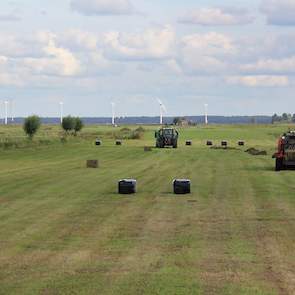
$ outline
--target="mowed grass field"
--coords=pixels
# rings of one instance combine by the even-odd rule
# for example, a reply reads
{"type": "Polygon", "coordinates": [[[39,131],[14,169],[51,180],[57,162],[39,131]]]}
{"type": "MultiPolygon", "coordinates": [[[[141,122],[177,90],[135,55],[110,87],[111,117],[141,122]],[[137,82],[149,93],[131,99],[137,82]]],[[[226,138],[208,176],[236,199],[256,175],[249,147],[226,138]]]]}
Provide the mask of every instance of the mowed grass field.
{"type": "MultiPolygon", "coordinates": [[[[144,145],[154,145],[154,127],[147,127],[143,139],[124,141],[122,146],[114,146],[114,140],[109,135],[112,127],[90,126],[85,129],[82,135],[63,144],[58,141],[58,127],[45,126],[35,140],[48,140],[48,144],[32,145],[28,147],[1,149],[0,157],[0,294],[172,294],[295,294],[295,171],[274,172],[274,160],[270,157],[275,150],[277,138],[289,126],[216,126],[185,128],[180,129],[179,149],[154,149],[150,152],[143,152],[144,145]],[[138,194],[130,196],[117,195],[117,181],[122,178],[136,178],[138,182],[138,194]],[[172,195],[172,182],[173,178],[189,178],[192,182],[192,194],[184,196],[172,195]],[[224,139],[237,150],[212,150],[205,145],[207,138],[219,144],[224,139]],[[269,156],[251,156],[243,151],[250,147],[267,150],[269,156]],[[99,159],[100,169],[86,169],[85,164],[87,159],[99,159]],[[99,147],[94,146],[96,135],[103,139],[103,145],[99,147]],[[245,148],[238,148],[236,143],[241,138],[247,142],[245,148]],[[193,140],[193,147],[187,147],[183,144],[187,138],[193,140]]],[[[23,136],[21,127],[0,127],[0,138],[23,136]]]]}

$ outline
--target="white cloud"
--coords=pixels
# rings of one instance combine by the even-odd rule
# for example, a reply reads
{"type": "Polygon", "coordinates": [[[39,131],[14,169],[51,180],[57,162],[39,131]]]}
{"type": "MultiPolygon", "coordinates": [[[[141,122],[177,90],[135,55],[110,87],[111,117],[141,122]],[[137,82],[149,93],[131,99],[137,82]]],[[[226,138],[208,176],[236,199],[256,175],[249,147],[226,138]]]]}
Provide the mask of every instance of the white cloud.
{"type": "Polygon", "coordinates": [[[170,58],[174,53],[175,38],[175,34],[173,30],[170,26],[165,26],[164,28],[156,29],[149,29],[141,33],[131,34],[127,33],[113,32],[106,33],[104,37],[105,54],[108,58],[112,59],[127,60],[144,60],[163,59],[170,58]]]}
{"type": "Polygon", "coordinates": [[[84,15],[90,16],[93,15],[125,15],[134,13],[134,9],[133,6],[129,0],[71,0],[71,7],[73,10],[78,12],[84,15]]]}
{"type": "MultiPolygon", "coordinates": [[[[25,58],[23,62],[25,66],[31,69],[34,73],[48,75],[72,76],[77,75],[80,71],[80,63],[71,52],[67,49],[56,46],[55,41],[52,35],[48,35],[47,37],[50,38],[47,45],[42,49],[46,57],[36,58],[25,58]]],[[[42,38],[46,38],[45,34],[40,37],[42,38]]]]}
{"type": "Polygon", "coordinates": [[[285,87],[289,86],[289,78],[286,76],[281,76],[261,75],[254,75],[250,76],[234,76],[228,77],[225,79],[228,84],[233,85],[237,85],[249,87],[285,87]]]}
{"type": "Polygon", "coordinates": [[[64,47],[69,48],[75,51],[94,50],[98,49],[97,48],[98,38],[96,34],[81,30],[73,29],[72,29],[62,33],[58,34],[57,39],[57,43],[64,47]]]}
{"type": "Polygon", "coordinates": [[[236,54],[236,49],[230,37],[218,33],[213,32],[205,34],[196,34],[190,35],[183,37],[180,46],[180,54],[178,59],[184,71],[187,73],[200,75],[202,73],[206,75],[210,73],[213,74],[219,73],[225,70],[227,66],[227,63],[224,58],[236,54]]]}
{"type": "Polygon", "coordinates": [[[295,72],[295,56],[293,56],[293,57],[281,59],[262,59],[257,62],[253,64],[247,64],[242,66],[241,69],[246,72],[254,73],[267,74],[294,74],[295,72]]]}
{"type": "Polygon", "coordinates": [[[293,0],[263,0],[261,4],[260,11],[264,14],[266,15],[268,24],[281,26],[288,25],[295,25],[295,1],[293,0]]]}
{"type": "Polygon", "coordinates": [[[191,24],[195,24],[207,26],[225,25],[243,25],[251,23],[254,21],[254,18],[250,15],[248,11],[244,9],[234,8],[228,8],[222,7],[224,8],[204,8],[196,9],[187,13],[187,14],[179,19],[179,23],[191,24]]]}

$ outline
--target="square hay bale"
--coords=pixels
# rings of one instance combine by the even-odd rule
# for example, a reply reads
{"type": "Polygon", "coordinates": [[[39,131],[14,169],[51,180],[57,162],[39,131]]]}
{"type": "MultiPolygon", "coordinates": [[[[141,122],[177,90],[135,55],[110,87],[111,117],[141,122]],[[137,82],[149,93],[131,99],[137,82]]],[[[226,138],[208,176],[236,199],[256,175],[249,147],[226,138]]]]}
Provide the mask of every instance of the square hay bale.
{"type": "Polygon", "coordinates": [[[191,181],[188,179],[174,179],[173,182],[173,186],[174,194],[190,194],[191,192],[191,181]]]}
{"type": "Polygon", "coordinates": [[[186,142],[186,146],[192,146],[192,141],[191,140],[187,140],[186,142]]]}
{"type": "Polygon", "coordinates": [[[118,182],[118,193],[121,194],[135,194],[137,190],[137,181],[134,179],[123,179],[118,182]]]}
{"type": "Polygon", "coordinates": [[[97,168],[99,167],[99,163],[98,160],[87,160],[86,164],[87,168],[97,168]]]}
{"type": "Polygon", "coordinates": [[[240,146],[244,146],[245,145],[245,141],[241,140],[239,141],[238,142],[239,147],[240,146]]]}
{"type": "Polygon", "coordinates": [[[207,146],[213,146],[213,142],[210,140],[209,139],[206,143],[207,146]]]}
{"type": "Polygon", "coordinates": [[[146,146],[145,145],[144,150],[145,152],[149,152],[152,151],[152,147],[146,146]]]}
{"type": "Polygon", "coordinates": [[[116,143],[114,143],[118,146],[121,146],[122,145],[122,141],[120,140],[116,140],[116,143]]]}
{"type": "Polygon", "coordinates": [[[221,146],[226,147],[228,146],[228,142],[224,140],[221,142],[221,146]]]}
{"type": "Polygon", "coordinates": [[[100,139],[96,139],[95,144],[97,146],[98,146],[102,145],[102,141],[100,139]]]}

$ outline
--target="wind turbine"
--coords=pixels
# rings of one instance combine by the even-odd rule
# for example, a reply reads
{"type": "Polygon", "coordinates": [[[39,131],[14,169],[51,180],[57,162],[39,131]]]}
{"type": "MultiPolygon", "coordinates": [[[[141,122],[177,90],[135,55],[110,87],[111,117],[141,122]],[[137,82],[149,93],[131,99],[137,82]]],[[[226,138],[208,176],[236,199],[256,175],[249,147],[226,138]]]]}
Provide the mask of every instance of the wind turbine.
{"type": "Polygon", "coordinates": [[[62,125],[63,121],[63,108],[64,104],[61,100],[59,104],[60,104],[60,122],[62,125]]]}
{"type": "Polygon", "coordinates": [[[112,125],[115,126],[115,103],[113,102],[111,102],[112,112],[112,125]]]}
{"type": "Polygon", "coordinates": [[[163,125],[163,117],[164,113],[167,113],[167,110],[165,106],[159,98],[158,101],[158,102],[160,106],[160,125],[163,125]]]}
{"type": "Polygon", "coordinates": [[[8,103],[10,102],[6,101],[4,102],[5,106],[5,125],[9,124],[8,123],[8,103]]]}
{"type": "Polygon", "coordinates": [[[205,110],[205,124],[208,125],[208,104],[204,104],[205,110]]]}
{"type": "Polygon", "coordinates": [[[14,105],[13,101],[10,101],[10,109],[11,117],[11,121],[14,122],[14,107],[13,109],[14,105]]]}

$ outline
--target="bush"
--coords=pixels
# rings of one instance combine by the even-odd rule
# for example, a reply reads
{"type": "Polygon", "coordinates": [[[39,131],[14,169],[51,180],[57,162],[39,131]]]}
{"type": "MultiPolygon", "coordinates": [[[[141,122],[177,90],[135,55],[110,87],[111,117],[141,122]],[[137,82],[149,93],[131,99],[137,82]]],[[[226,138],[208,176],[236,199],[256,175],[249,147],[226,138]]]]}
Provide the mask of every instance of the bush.
{"type": "Polygon", "coordinates": [[[68,133],[73,130],[76,136],[77,132],[81,131],[84,126],[83,121],[78,117],[74,117],[68,116],[64,118],[63,119],[62,124],[62,128],[68,133]]]}
{"type": "Polygon", "coordinates": [[[74,118],[74,128],[75,134],[78,132],[80,132],[84,126],[84,124],[82,120],[78,117],[74,118]]]}
{"type": "Polygon", "coordinates": [[[36,132],[37,132],[41,125],[41,121],[39,117],[34,115],[35,116],[31,116],[27,118],[26,118],[24,123],[23,128],[25,132],[29,137],[31,139],[32,139],[36,132]]]}
{"type": "Polygon", "coordinates": [[[75,126],[75,118],[71,117],[72,116],[68,116],[64,118],[63,117],[62,123],[62,127],[67,133],[73,130],[75,126]]]}

